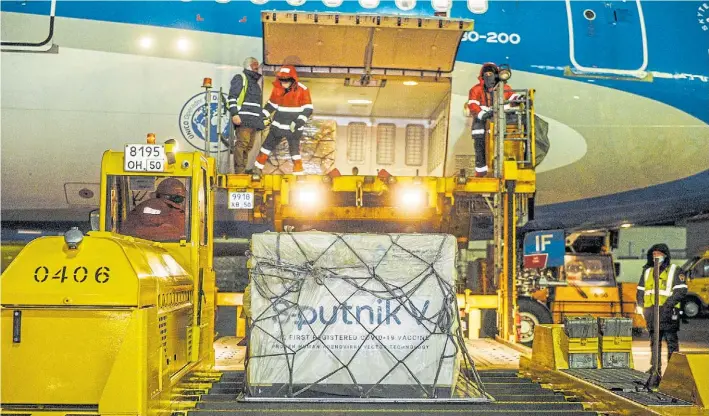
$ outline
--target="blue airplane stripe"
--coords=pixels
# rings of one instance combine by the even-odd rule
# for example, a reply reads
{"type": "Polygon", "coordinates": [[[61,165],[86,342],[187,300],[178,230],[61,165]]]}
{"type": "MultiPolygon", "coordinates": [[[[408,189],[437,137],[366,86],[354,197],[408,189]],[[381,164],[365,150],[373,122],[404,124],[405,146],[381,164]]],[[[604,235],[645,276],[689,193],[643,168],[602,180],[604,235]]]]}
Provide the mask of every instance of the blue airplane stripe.
{"type": "Polygon", "coordinates": [[[672,218],[681,218],[699,213],[702,207],[706,210],[709,206],[709,193],[707,193],[707,183],[709,183],[709,169],[686,178],[644,188],[603,196],[540,206],[536,208],[536,219],[524,227],[528,230],[539,229],[562,228],[573,225],[579,228],[603,224],[627,222],[630,218],[637,222],[652,221],[658,218],[663,218],[668,220],[672,218]],[[594,223],[584,223],[584,218],[593,218],[594,223]]]}
{"type": "MultiPolygon", "coordinates": [[[[646,21],[661,21],[662,25],[648,26],[649,64],[648,69],[673,74],[705,75],[704,79],[656,79],[652,82],[631,82],[619,80],[573,78],[579,81],[630,92],[666,103],[709,123],[709,51],[709,36],[696,21],[697,9],[703,2],[643,2],[643,11],[646,21]],[[686,30],[698,36],[682,42],[674,42],[668,47],[666,38],[681,39],[686,30]],[[667,24],[668,13],[682,17],[671,25],[667,24]]],[[[455,1],[450,14],[475,19],[475,32],[484,36],[490,33],[520,34],[519,44],[463,40],[456,60],[477,63],[484,61],[507,62],[514,68],[545,75],[564,77],[562,68],[570,65],[566,9],[565,2],[524,2],[490,1],[488,11],[480,16],[469,12],[465,2],[455,1]],[[550,66],[553,70],[541,69],[538,65],[550,66]]],[[[157,26],[236,35],[262,37],[262,27],[258,17],[263,7],[244,0],[221,4],[210,1],[183,2],[179,1],[61,1],[57,2],[57,16],[157,26]]],[[[605,52],[596,51],[579,59],[584,63],[597,58],[597,64],[621,68],[632,67],[631,63],[638,63],[639,49],[625,57],[617,50],[605,52]]],[[[1,1],[2,10],[46,15],[49,11],[49,1],[1,1]]],[[[298,10],[326,10],[348,13],[364,11],[356,1],[346,1],[338,8],[327,8],[319,0],[307,0],[298,10]]],[[[432,15],[431,1],[418,1],[415,9],[406,13],[414,15],[432,15]]],[[[376,13],[402,13],[391,0],[380,4],[376,13]]],[[[637,18],[637,13],[628,13],[626,20],[637,18]]],[[[609,13],[605,13],[603,26],[608,26],[609,13]]],[[[273,7],[286,8],[284,1],[273,7]]]]}

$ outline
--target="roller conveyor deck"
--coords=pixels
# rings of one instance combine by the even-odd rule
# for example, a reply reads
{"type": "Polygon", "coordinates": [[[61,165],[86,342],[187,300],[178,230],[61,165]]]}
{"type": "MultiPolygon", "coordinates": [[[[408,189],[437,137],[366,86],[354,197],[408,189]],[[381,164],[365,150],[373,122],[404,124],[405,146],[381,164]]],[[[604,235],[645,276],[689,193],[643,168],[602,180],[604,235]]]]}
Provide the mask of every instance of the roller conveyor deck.
{"type": "Polygon", "coordinates": [[[418,415],[467,414],[486,415],[521,414],[572,415],[576,416],[597,415],[598,413],[585,410],[584,403],[570,399],[539,384],[518,376],[516,370],[490,370],[479,372],[486,390],[496,401],[488,403],[294,403],[290,402],[260,403],[239,401],[239,395],[243,388],[244,378],[244,371],[229,371],[222,374],[219,380],[212,385],[207,394],[201,395],[194,408],[185,412],[190,416],[216,416],[264,414],[288,414],[351,415],[414,414],[418,415]]]}

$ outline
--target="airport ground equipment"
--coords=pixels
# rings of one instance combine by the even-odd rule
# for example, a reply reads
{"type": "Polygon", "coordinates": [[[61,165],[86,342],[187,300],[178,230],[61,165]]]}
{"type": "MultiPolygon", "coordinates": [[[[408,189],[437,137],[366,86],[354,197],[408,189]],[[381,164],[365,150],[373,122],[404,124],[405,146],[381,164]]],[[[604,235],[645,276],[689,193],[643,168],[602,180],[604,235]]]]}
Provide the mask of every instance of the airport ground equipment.
{"type": "Polygon", "coordinates": [[[171,145],[127,145],[124,152],[107,151],[102,159],[100,229],[85,235],[75,228],[63,236],[38,238],[28,244],[2,274],[2,389],[0,393],[3,412],[25,414],[50,410],[61,414],[84,412],[107,414],[140,414],[169,409],[176,384],[190,372],[210,369],[214,362],[213,339],[215,288],[212,266],[212,242],[213,186],[216,174],[213,161],[197,153],[174,153],[171,145]],[[158,181],[167,177],[178,178],[187,186],[185,236],[177,241],[153,242],[119,234],[121,227],[132,207],[149,198],[158,181]],[[150,150],[153,157],[135,158],[135,152],[150,150]],[[147,171],[150,161],[166,164],[147,171]],[[129,160],[143,164],[129,166],[129,160]]]}
{"type": "Polygon", "coordinates": [[[686,262],[682,267],[682,269],[687,277],[688,292],[682,301],[682,307],[684,314],[687,318],[693,318],[697,317],[703,312],[709,310],[709,249],[697,257],[696,256],[686,262]]]}
{"type": "MultiPolygon", "coordinates": [[[[515,311],[515,238],[517,225],[528,218],[535,189],[535,153],[533,120],[516,129],[490,127],[493,176],[473,179],[464,171],[454,176],[395,176],[382,171],[376,175],[309,175],[297,178],[291,175],[217,175],[214,159],[208,154],[176,152],[174,139],[160,144],[127,144],[123,152],[107,151],[103,156],[101,174],[101,203],[96,230],[86,235],[73,229],[62,237],[39,238],[25,247],[2,275],[2,317],[4,330],[2,334],[2,411],[26,414],[50,409],[58,413],[141,414],[170,411],[183,405],[175,396],[189,396],[211,381],[221,380],[221,375],[212,371],[216,295],[213,265],[213,221],[217,189],[226,189],[235,205],[249,198],[252,221],[269,221],[276,231],[309,229],[315,221],[319,229],[354,227],[359,230],[382,231],[387,225],[404,226],[406,234],[417,231],[450,234],[465,245],[482,209],[492,218],[496,278],[500,280],[498,302],[501,312],[500,332],[506,340],[516,340],[515,311]],[[123,229],[134,208],[154,197],[160,181],[177,178],[186,188],[184,233],[180,238],[164,241],[146,241],[127,234],[123,229]],[[325,207],[307,208],[310,202],[326,202],[325,207]],[[62,389],[36,389],[47,382],[62,389]]],[[[398,33],[404,29],[416,31],[417,39],[429,39],[430,31],[440,31],[438,39],[456,47],[464,31],[472,28],[472,23],[439,18],[365,18],[332,14],[264,13],[265,31],[276,35],[291,31],[296,21],[329,29],[345,26],[367,28],[370,44],[365,72],[358,82],[367,85],[379,76],[403,77],[407,74],[377,69],[381,48],[371,51],[372,35],[390,34],[388,46],[395,49],[398,33]],[[275,19],[287,25],[275,29],[275,19]]],[[[450,83],[438,69],[418,68],[421,81],[450,83]]],[[[529,121],[534,119],[534,90],[528,90],[519,105],[529,121]]],[[[493,112],[500,118],[507,103],[499,99],[493,112]]],[[[161,214],[149,206],[143,214],[161,214]]],[[[501,82],[495,91],[501,98],[503,86],[501,82]]],[[[413,66],[421,62],[419,57],[414,57],[413,66]]],[[[172,195],[174,204],[183,200],[172,195]]],[[[278,52],[269,49],[271,59],[278,52]]]]}
{"type": "Polygon", "coordinates": [[[563,265],[557,267],[527,268],[521,267],[517,280],[521,325],[520,341],[531,347],[534,335],[534,327],[539,324],[561,324],[566,317],[580,316],[589,314],[595,317],[625,317],[631,319],[634,331],[638,332],[645,328],[645,321],[642,313],[638,313],[636,299],[637,283],[621,283],[616,280],[619,264],[614,263],[611,251],[613,247],[612,233],[605,231],[593,231],[589,232],[575,232],[565,236],[565,252],[563,256],[563,265]]]}
{"type": "MultiPolygon", "coordinates": [[[[674,353],[668,365],[665,376],[657,389],[648,389],[647,384],[650,374],[634,370],[632,357],[627,363],[600,361],[597,368],[579,368],[569,358],[574,352],[575,344],[564,341],[569,331],[563,324],[543,324],[536,327],[532,355],[521,359],[520,370],[522,375],[545,384],[567,395],[576,395],[584,401],[597,403],[595,410],[616,414],[639,415],[709,415],[709,408],[706,401],[709,396],[709,387],[706,369],[699,370],[708,363],[709,356],[708,352],[688,353],[674,353]]],[[[601,318],[599,326],[607,331],[613,326],[616,333],[628,332],[628,323],[626,318],[601,318]]],[[[631,337],[623,336],[612,344],[615,350],[631,353],[631,337]]],[[[605,344],[612,342],[600,330],[597,354],[603,355],[605,344]]]]}
{"type": "MultiPolygon", "coordinates": [[[[60,237],[41,237],[27,245],[3,273],[2,310],[3,328],[13,329],[2,333],[2,406],[4,412],[34,412],[49,408],[62,414],[84,411],[103,414],[145,414],[174,407],[173,395],[182,395],[191,386],[183,384],[185,377],[216,377],[208,373],[214,362],[214,312],[216,296],[213,262],[213,216],[217,177],[213,159],[200,154],[175,152],[174,142],[163,144],[127,145],[122,152],[108,151],[103,155],[101,175],[101,205],[96,230],[85,235],[75,229],[60,237]],[[160,181],[177,178],[186,188],[184,236],[171,241],[147,241],[125,234],[123,228],[135,207],[154,197],[160,181]],[[67,386],[64,390],[35,388],[48,382],[52,385],[67,386]]],[[[505,160],[501,154],[498,162],[504,164],[501,178],[398,178],[394,181],[355,177],[329,182],[345,193],[351,184],[354,192],[362,192],[364,184],[395,185],[432,192],[423,202],[432,213],[446,201],[452,204],[456,195],[491,193],[495,195],[499,243],[511,241],[507,247],[513,246],[516,216],[534,189],[534,167],[505,160]]],[[[281,177],[263,178],[268,190],[283,202],[289,201],[284,189],[300,183],[287,174],[281,177]]],[[[220,176],[222,186],[241,181],[253,182],[253,176],[220,176]]],[[[514,259],[507,250],[501,251],[503,270],[513,270],[514,259]]],[[[340,218],[345,220],[377,208],[361,206],[340,218]]],[[[277,204],[282,219],[287,219],[287,204],[277,204]]],[[[510,293],[501,301],[513,312],[510,293]]],[[[515,327],[509,320],[505,330],[513,337],[515,327]]],[[[320,183],[325,183],[322,177],[305,178],[320,183]]]]}

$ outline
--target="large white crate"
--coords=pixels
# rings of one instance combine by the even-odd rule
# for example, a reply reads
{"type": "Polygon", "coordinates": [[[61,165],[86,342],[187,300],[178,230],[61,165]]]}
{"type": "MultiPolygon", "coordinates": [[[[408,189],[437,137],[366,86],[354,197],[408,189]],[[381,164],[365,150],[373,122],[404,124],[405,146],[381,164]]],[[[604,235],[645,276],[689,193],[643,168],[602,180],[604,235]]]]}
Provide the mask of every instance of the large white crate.
{"type": "Polygon", "coordinates": [[[305,387],[310,391],[325,391],[340,394],[361,394],[385,397],[419,397],[452,395],[459,372],[458,326],[455,288],[457,241],[452,235],[412,234],[336,234],[317,232],[298,233],[266,233],[253,235],[250,264],[252,325],[249,343],[249,359],[247,379],[250,394],[283,397],[305,387]]]}

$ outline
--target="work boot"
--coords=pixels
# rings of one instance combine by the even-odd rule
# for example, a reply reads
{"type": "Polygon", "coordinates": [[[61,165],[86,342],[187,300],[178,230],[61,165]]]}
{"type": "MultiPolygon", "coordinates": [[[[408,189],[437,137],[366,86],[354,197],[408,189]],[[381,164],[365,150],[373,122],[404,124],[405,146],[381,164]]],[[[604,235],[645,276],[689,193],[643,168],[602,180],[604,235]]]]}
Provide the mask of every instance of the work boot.
{"type": "Polygon", "coordinates": [[[254,164],[255,168],[262,169],[264,168],[266,163],[267,163],[269,157],[267,153],[260,152],[256,158],[254,164]]]}
{"type": "Polygon", "coordinates": [[[303,166],[301,158],[293,161],[293,174],[296,175],[302,175],[303,173],[303,166]]]}

